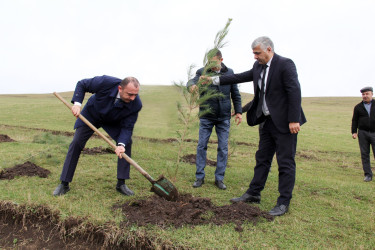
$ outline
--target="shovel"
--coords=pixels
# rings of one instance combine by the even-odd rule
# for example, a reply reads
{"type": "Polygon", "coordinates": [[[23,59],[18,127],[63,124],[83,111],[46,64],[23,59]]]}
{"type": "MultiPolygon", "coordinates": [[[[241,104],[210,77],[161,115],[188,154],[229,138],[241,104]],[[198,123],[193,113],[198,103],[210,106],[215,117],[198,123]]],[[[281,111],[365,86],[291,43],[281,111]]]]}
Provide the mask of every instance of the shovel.
{"type": "MultiPolygon", "coordinates": [[[[163,176],[160,176],[158,180],[154,180],[148,173],[133,160],[128,156],[124,153],[122,153],[122,157],[140,172],[146,179],[150,181],[152,185],[151,190],[153,192],[169,201],[176,201],[178,197],[178,192],[175,186],[167,179],[163,176]]],[[[88,126],[95,132],[111,146],[115,151],[116,147],[115,144],[104,135],[83,116],[80,114],[78,117],[88,126]]],[[[53,94],[59,99],[71,110],[72,106],[62,97],[58,93],[54,92],[53,94]]]]}

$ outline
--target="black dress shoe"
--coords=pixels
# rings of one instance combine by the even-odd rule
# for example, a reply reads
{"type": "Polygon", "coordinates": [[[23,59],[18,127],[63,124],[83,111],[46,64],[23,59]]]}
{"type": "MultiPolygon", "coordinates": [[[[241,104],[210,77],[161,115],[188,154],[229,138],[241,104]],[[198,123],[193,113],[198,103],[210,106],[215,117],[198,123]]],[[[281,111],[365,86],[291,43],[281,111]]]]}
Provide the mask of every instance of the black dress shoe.
{"type": "Polygon", "coordinates": [[[235,198],[234,198],[230,200],[232,203],[241,202],[241,201],[251,203],[255,203],[259,204],[261,200],[261,197],[259,196],[254,196],[247,193],[244,193],[241,197],[235,198]]]}
{"type": "Polygon", "coordinates": [[[53,195],[55,196],[59,196],[63,195],[69,191],[70,190],[69,186],[66,186],[62,184],[59,184],[55,190],[54,189],[53,195]]]}
{"type": "Polygon", "coordinates": [[[224,190],[227,188],[226,185],[222,182],[224,181],[221,181],[215,180],[215,184],[219,189],[224,190]]]}
{"type": "Polygon", "coordinates": [[[269,211],[269,214],[273,216],[280,216],[285,214],[288,210],[288,206],[284,205],[276,205],[273,209],[269,211]]]}
{"type": "Polygon", "coordinates": [[[366,175],[364,179],[365,183],[366,182],[372,181],[372,176],[368,175],[366,175]]]}
{"type": "Polygon", "coordinates": [[[134,194],[134,192],[125,185],[127,184],[124,184],[120,186],[116,186],[116,190],[122,194],[125,195],[129,196],[133,196],[134,194]]]}
{"type": "Polygon", "coordinates": [[[197,188],[202,186],[203,183],[204,185],[204,179],[196,179],[196,180],[193,185],[194,188],[197,188]]]}

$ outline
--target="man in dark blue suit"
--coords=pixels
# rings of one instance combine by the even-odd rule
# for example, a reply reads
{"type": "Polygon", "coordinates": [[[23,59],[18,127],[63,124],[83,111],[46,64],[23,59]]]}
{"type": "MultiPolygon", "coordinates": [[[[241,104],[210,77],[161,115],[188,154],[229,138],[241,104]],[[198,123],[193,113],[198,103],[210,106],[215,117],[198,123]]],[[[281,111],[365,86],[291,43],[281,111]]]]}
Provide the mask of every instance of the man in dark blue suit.
{"type": "Polygon", "coordinates": [[[273,157],[276,152],[279,174],[279,195],[276,206],[269,213],[272,215],[277,216],[285,214],[288,210],[295,182],[295,174],[296,170],[295,157],[297,141],[297,135],[300,130],[300,126],[306,121],[301,105],[301,92],[295,65],[292,60],[275,54],[273,43],[268,37],[259,37],[252,44],[253,55],[256,60],[251,70],[238,74],[216,77],[204,80],[211,81],[217,85],[234,84],[252,81],[254,82],[254,98],[251,106],[247,113],[247,123],[252,126],[262,123],[259,130],[259,145],[256,154],[256,165],[254,169],[254,175],[247,191],[240,197],[231,199],[232,203],[242,201],[252,203],[260,203],[261,198],[260,193],[264,188],[271,166],[273,157]]]}
{"type": "MultiPolygon", "coordinates": [[[[138,94],[140,85],[137,79],[133,77],[128,77],[123,80],[113,77],[104,75],[88,79],[84,79],[78,82],[71,102],[73,103],[72,112],[74,116],[78,117],[80,113],[97,128],[101,127],[116,141],[117,145],[115,152],[118,157],[117,172],[117,180],[116,190],[124,195],[135,195],[126,185],[124,180],[129,179],[130,165],[126,160],[122,158],[121,154],[125,152],[130,158],[131,154],[132,135],[134,126],[138,117],[138,112],[142,109],[142,104],[138,94]],[[81,105],[84,99],[86,92],[95,93],[88,100],[81,113],[81,105]]],[[[65,195],[70,189],[69,184],[72,180],[81,152],[94,131],[78,118],[74,127],[76,130],[73,140],[69,147],[68,151],[60,178],[61,182],[52,194],[55,196],[65,195]]]]}

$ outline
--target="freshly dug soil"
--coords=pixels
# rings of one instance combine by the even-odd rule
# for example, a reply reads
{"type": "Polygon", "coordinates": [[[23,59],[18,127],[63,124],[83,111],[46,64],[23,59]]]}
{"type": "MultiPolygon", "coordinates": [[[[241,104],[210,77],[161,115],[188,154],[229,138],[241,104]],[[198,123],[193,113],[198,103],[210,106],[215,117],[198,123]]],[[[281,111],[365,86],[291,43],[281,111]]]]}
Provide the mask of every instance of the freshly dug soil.
{"type": "Polygon", "coordinates": [[[105,154],[113,154],[115,153],[113,149],[111,148],[104,148],[100,146],[98,147],[88,148],[84,148],[82,152],[82,153],[90,155],[105,154]]]}
{"type": "Polygon", "coordinates": [[[38,166],[31,162],[27,161],[27,162],[15,166],[11,168],[10,168],[0,171],[0,180],[5,179],[9,179],[7,180],[13,179],[17,176],[38,176],[42,178],[46,178],[50,173],[50,171],[41,167],[38,166]]]}
{"type": "Polygon", "coordinates": [[[11,249],[154,249],[152,237],[147,237],[147,235],[125,232],[117,227],[109,223],[99,226],[94,225],[86,220],[81,218],[68,217],[63,221],[60,220],[59,212],[55,212],[44,206],[17,205],[10,202],[0,201],[0,248],[11,249]]]}
{"type": "Polygon", "coordinates": [[[141,200],[114,205],[112,209],[120,209],[125,216],[120,228],[108,222],[98,227],[83,218],[70,217],[61,222],[59,212],[50,210],[47,206],[18,205],[11,202],[0,201],[0,248],[27,249],[155,249],[155,246],[161,246],[165,249],[171,249],[177,246],[173,243],[159,239],[155,239],[145,231],[140,228],[135,231],[129,231],[132,225],[136,224],[140,226],[156,225],[162,228],[171,227],[194,226],[198,225],[209,224],[221,225],[231,223],[235,224],[234,229],[239,232],[243,232],[242,223],[249,222],[255,224],[262,219],[268,221],[274,220],[272,216],[256,207],[243,202],[222,206],[216,206],[207,198],[194,197],[190,194],[182,194],[176,202],[168,201],[155,195],[145,200],[141,200]]]}
{"type": "Polygon", "coordinates": [[[0,142],[13,142],[16,140],[11,139],[8,135],[0,134],[0,142]]]}
{"type": "Polygon", "coordinates": [[[243,231],[241,225],[245,222],[250,222],[255,225],[262,217],[268,221],[273,220],[273,216],[264,211],[261,211],[258,207],[242,202],[229,205],[219,206],[214,206],[209,198],[194,197],[190,194],[180,194],[178,200],[174,202],[166,200],[156,195],[152,196],[146,200],[141,200],[129,202],[119,205],[114,205],[112,209],[120,209],[126,218],[122,226],[130,226],[135,223],[140,226],[144,226],[150,224],[159,226],[163,228],[173,226],[177,228],[188,225],[193,226],[197,225],[210,224],[221,225],[231,223],[236,223],[235,231],[243,231]]]}
{"type": "MultiPolygon", "coordinates": [[[[183,162],[189,163],[193,165],[197,164],[196,163],[196,154],[189,154],[182,157],[182,159],[183,162]]],[[[217,162],[212,160],[206,159],[206,165],[216,167],[217,162]]]]}

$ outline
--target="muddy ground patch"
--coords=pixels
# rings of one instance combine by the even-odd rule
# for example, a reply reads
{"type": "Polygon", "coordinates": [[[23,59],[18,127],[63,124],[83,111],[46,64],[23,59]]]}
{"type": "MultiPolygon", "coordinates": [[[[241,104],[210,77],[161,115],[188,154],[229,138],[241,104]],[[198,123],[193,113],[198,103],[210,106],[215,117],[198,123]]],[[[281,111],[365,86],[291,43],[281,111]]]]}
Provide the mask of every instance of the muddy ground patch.
{"type": "Polygon", "coordinates": [[[9,180],[13,179],[17,176],[37,176],[43,178],[47,178],[48,176],[51,172],[50,171],[39,166],[29,161],[25,162],[26,163],[16,165],[13,167],[0,171],[0,180],[4,179],[8,179],[9,180]]]}
{"type": "MultiPolygon", "coordinates": [[[[194,165],[196,164],[196,154],[187,154],[189,155],[185,155],[180,159],[184,162],[194,165]]],[[[217,162],[209,159],[206,159],[206,165],[214,167],[216,167],[217,162]]]]}
{"type": "Polygon", "coordinates": [[[3,142],[13,142],[16,140],[14,140],[7,135],[3,134],[0,134],[0,143],[3,142]]]}
{"type": "Polygon", "coordinates": [[[164,229],[171,226],[175,227],[203,225],[210,224],[221,225],[231,223],[235,223],[235,231],[243,231],[241,225],[246,222],[255,224],[263,219],[269,221],[273,220],[273,216],[264,211],[261,211],[258,207],[242,202],[221,206],[214,205],[209,198],[194,197],[190,194],[180,194],[179,198],[175,201],[168,201],[155,195],[143,200],[133,201],[113,206],[113,209],[120,209],[126,218],[122,225],[128,227],[134,224],[141,226],[145,226],[150,224],[159,226],[164,229]]]}
{"type": "Polygon", "coordinates": [[[82,151],[83,154],[93,155],[102,154],[113,154],[115,153],[113,149],[108,147],[106,148],[100,146],[98,147],[88,148],[84,148],[82,151]]]}
{"type": "Polygon", "coordinates": [[[144,235],[144,232],[134,232],[130,234],[109,223],[98,226],[91,223],[84,219],[80,218],[69,217],[61,222],[59,212],[51,211],[48,207],[42,206],[19,205],[4,201],[0,201],[0,248],[13,249],[154,249],[153,244],[152,237],[144,235]]]}
{"type": "Polygon", "coordinates": [[[112,210],[120,209],[125,218],[119,227],[110,222],[98,226],[93,224],[84,218],[69,217],[61,221],[59,211],[51,211],[48,207],[40,205],[19,205],[12,202],[0,201],[0,247],[22,249],[152,249],[159,248],[168,249],[179,248],[178,242],[173,243],[147,234],[143,227],[149,225],[156,225],[162,228],[203,225],[210,224],[219,225],[234,223],[234,229],[239,232],[243,231],[242,224],[246,222],[255,224],[261,221],[272,221],[273,217],[256,207],[242,202],[229,205],[219,206],[214,206],[209,198],[194,197],[190,194],[182,194],[176,202],[168,201],[155,195],[145,199],[113,205],[112,210]],[[140,226],[135,230],[128,230],[134,225],[140,226]]]}

